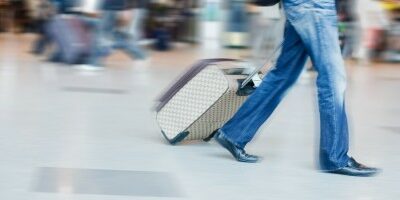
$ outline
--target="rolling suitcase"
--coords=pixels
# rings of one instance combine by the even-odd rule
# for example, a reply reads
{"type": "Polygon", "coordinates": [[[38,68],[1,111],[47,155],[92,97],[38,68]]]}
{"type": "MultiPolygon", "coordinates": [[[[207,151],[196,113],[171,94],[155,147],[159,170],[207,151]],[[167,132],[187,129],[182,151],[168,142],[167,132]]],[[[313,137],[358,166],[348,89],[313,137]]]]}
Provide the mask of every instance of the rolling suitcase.
{"type": "Polygon", "coordinates": [[[157,116],[157,121],[165,138],[172,144],[188,140],[203,140],[208,141],[225,122],[230,119],[246,99],[255,89],[255,81],[248,81],[249,73],[245,73],[248,69],[242,61],[233,59],[206,59],[198,62],[192,67],[159,98],[159,103],[156,108],[157,116]],[[243,81],[249,82],[243,87],[241,87],[243,81]]]}

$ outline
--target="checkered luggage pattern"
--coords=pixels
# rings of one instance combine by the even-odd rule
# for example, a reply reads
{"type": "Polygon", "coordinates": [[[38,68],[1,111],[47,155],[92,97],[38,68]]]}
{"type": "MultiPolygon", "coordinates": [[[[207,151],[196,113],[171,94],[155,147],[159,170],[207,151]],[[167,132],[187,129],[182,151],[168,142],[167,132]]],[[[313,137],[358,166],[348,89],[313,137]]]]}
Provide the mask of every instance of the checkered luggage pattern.
{"type": "Polygon", "coordinates": [[[215,133],[226,121],[230,119],[247,97],[254,89],[253,85],[239,89],[241,82],[247,78],[248,74],[244,73],[246,71],[241,61],[232,59],[209,59],[200,61],[192,67],[162,95],[159,100],[159,104],[156,109],[157,113],[157,121],[165,138],[172,144],[175,144],[183,141],[192,140],[210,140],[215,133]]]}

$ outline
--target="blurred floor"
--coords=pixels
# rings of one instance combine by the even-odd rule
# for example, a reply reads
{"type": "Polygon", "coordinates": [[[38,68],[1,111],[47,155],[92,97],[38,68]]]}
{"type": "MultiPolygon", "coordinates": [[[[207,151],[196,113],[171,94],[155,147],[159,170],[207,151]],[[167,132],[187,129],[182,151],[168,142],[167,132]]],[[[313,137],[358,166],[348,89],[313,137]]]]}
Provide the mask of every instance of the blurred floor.
{"type": "Polygon", "coordinates": [[[347,104],[351,123],[351,154],[361,162],[383,168],[383,172],[375,178],[358,178],[320,173],[316,170],[315,161],[318,137],[317,116],[314,82],[314,75],[304,75],[288,95],[254,141],[248,146],[248,151],[263,157],[262,162],[255,164],[236,163],[229,154],[213,142],[171,146],[166,143],[155,122],[155,114],[152,109],[155,98],[172,80],[197,59],[217,56],[238,57],[244,53],[238,50],[220,50],[216,48],[207,49],[198,46],[182,45],[169,52],[151,52],[151,60],[144,62],[132,61],[128,56],[118,53],[107,59],[107,68],[103,71],[89,72],[41,61],[42,59],[27,53],[33,37],[29,35],[0,34],[0,198],[6,200],[54,200],[63,199],[84,200],[167,199],[243,199],[347,199],[351,200],[398,199],[400,195],[398,188],[400,177],[400,123],[400,66],[385,64],[363,64],[349,63],[349,76],[347,104]]]}

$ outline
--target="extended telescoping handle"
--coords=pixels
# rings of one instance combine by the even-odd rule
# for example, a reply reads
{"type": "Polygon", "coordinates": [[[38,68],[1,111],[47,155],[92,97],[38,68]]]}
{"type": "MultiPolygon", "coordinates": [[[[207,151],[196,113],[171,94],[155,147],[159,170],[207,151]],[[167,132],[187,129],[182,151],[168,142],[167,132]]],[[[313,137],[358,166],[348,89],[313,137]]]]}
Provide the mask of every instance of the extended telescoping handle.
{"type": "Polygon", "coordinates": [[[283,44],[283,42],[281,42],[274,50],[270,55],[265,61],[263,64],[258,67],[251,73],[250,73],[247,77],[242,83],[240,87],[241,88],[245,87],[259,71],[269,63],[277,52],[282,48],[283,44]]]}

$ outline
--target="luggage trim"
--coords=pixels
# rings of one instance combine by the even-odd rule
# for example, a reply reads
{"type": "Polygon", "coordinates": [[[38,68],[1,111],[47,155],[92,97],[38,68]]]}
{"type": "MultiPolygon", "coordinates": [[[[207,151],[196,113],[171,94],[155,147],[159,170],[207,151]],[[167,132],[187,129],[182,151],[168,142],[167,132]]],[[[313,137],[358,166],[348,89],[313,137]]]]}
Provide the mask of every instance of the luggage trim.
{"type": "MultiPolygon", "coordinates": [[[[192,125],[199,121],[200,118],[205,115],[205,113],[209,111],[213,105],[214,106],[219,100],[219,99],[229,91],[229,85],[222,94],[217,98],[215,102],[212,103],[210,107],[203,112],[198,118],[191,123],[184,129],[186,131],[181,132],[171,139],[169,139],[167,135],[163,130],[162,132],[163,136],[170,142],[170,144],[174,145],[184,140],[190,133],[191,132],[187,131],[192,125]]],[[[216,63],[214,62],[207,62],[202,69],[211,64],[216,63]]],[[[157,119],[157,121],[158,125],[161,129],[162,127],[158,121],[157,119]]],[[[157,118],[159,113],[160,112],[157,112],[156,117],[157,118]]],[[[224,77],[227,82],[229,80],[225,77],[224,77]]],[[[176,93],[180,91],[178,89],[176,93]]],[[[168,102],[169,101],[167,101],[164,105],[168,102]]],[[[214,59],[214,60],[218,60],[218,59],[214,59]]],[[[221,61],[223,59],[219,59],[221,61]]],[[[196,74],[200,72],[200,71],[196,73],[196,74]]],[[[189,82],[191,79],[187,81],[189,82]]],[[[210,135],[207,137],[210,137],[211,133],[210,135]]],[[[160,111],[162,108],[161,106],[160,111]]],[[[182,85],[181,89],[183,87],[182,85]]]]}
{"type": "Polygon", "coordinates": [[[182,141],[189,135],[189,131],[185,131],[178,134],[173,138],[171,139],[169,139],[166,135],[164,131],[161,131],[162,134],[171,145],[174,145],[182,141]]]}
{"type": "Polygon", "coordinates": [[[237,59],[221,58],[217,58],[213,59],[206,59],[199,61],[195,64],[178,79],[171,87],[158,98],[159,103],[156,107],[156,112],[159,112],[168,102],[177,92],[197,74],[210,64],[217,62],[230,61],[237,61],[237,59]]]}

